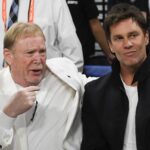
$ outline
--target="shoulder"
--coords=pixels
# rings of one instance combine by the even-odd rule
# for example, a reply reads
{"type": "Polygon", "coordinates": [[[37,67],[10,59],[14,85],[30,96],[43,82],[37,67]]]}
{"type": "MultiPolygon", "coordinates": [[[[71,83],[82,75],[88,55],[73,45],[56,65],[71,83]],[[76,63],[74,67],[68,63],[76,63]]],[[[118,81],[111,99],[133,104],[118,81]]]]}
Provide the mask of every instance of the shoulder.
{"type": "Polygon", "coordinates": [[[103,103],[104,105],[104,99],[106,95],[109,95],[109,90],[108,92],[107,87],[111,84],[110,81],[111,76],[110,74],[105,76],[99,78],[99,79],[89,82],[85,87],[85,91],[83,99],[83,109],[86,108],[90,109],[91,108],[95,110],[98,110],[104,106],[103,103]]]}
{"type": "Polygon", "coordinates": [[[66,58],[58,57],[56,58],[52,58],[47,60],[46,62],[47,66],[51,69],[62,70],[70,71],[68,72],[73,71],[78,72],[78,70],[74,63],[70,60],[66,58]]]}
{"type": "Polygon", "coordinates": [[[9,82],[9,86],[12,82],[12,81],[9,67],[7,67],[0,70],[0,90],[5,89],[6,86],[7,88],[9,82]],[[7,84],[6,85],[6,83],[7,83],[7,84]]]}
{"type": "Polygon", "coordinates": [[[109,74],[104,76],[90,82],[86,84],[85,89],[85,90],[90,92],[91,93],[99,93],[99,91],[104,91],[109,84],[111,84],[111,73],[109,74]]]}
{"type": "Polygon", "coordinates": [[[0,69],[0,78],[4,76],[9,73],[9,67],[4,68],[0,69]]]}

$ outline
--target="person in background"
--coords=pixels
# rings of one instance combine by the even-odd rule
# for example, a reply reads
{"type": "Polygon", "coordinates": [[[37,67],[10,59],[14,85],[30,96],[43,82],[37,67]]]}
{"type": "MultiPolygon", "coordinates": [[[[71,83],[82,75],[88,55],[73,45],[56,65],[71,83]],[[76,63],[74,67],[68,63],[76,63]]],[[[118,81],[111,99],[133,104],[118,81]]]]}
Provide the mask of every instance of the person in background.
{"type": "Polygon", "coordinates": [[[132,5],[128,4],[124,4],[120,3],[112,7],[104,21],[104,27],[106,35],[111,51],[115,54],[116,58],[112,64],[112,71],[110,74],[91,82],[86,85],[85,89],[85,93],[83,103],[82,115],[83,129],[83,139],[81,147],[81,150],[146,150],[150,149],[150,141],[149,143],[150,135],[150,110],[150,94],[149,90],[150,86],[150,53],[146,54],[146,47],[149,41],[148,30],[146,19],[138,8],[132,5]]]}
{"type": "Polygon", "coordinates": [[[5,150],[48,150],[49,148],[52,150],[75,150],[80,149],[80,146],[82,137],[80,115],[80,110],[84,89],[84,85],[91,80],[86,78],[83,74],[79,73],[73,62],[66,58],[53,58],[46,60],[46,39],[41,29],[38,25],[30,23],[14,23],[6,33],[4,40],[4,57],[8,65],[8,66],[0,70],[0,149],[5,150]]]}
{"type": "Polygon", "coordinates": [[[94,1],[95,0],[66,0],[67,3],[73,19],[76,29],[76,31],[82,46],[84,58],[84,65],[91,64],[91,56],[93,56],[95,52],[95,41],[97,41],[99,45],[102,49],[106,55],[107,59],[111,62],[114,57],[113,56],[111,52],[107,43],[104,31],[102,26],[98,18],[99,13],[96,5],[94,1]]]}
{"type": "Polygon", "coordinates": [[[112,6],[119,3],[128,3],[132,5],[134,5],[139,8],[147,19],[148,19],[149,14],[148,1],[149,0],[146,0],[142,1],[142,4],[141,1],[142,0],[108,0],[108,9],[111,9],[112,6]]]}
{"type": "Polygon", "coordinates": [[[75,63],[79,70],[80,71],[82,72],[83,66],[83,55],[81,45],[79,40],[76,34],[74,25],[67,5],[65,1],[65,0],[32,0],[24,0],[26,1],[18,0],[1,0],[0,3],[0,34],[1,32],[0,41],[0,68],[2,68],[3,58],[3,39],[6,31],[11,22],[12,23],[14,19],[19,22],[33,22],[39,25],[42,29],[44,33],[46,38],[47,56],[48,58],[59,57],[65,57],[69,59],[75,63]],[[15,13],[17,12],[16,9],[19,8],[17,14],[12,15],[11,6],[13,4],[12,8],[14,8],[16,12],[15,13]]]}

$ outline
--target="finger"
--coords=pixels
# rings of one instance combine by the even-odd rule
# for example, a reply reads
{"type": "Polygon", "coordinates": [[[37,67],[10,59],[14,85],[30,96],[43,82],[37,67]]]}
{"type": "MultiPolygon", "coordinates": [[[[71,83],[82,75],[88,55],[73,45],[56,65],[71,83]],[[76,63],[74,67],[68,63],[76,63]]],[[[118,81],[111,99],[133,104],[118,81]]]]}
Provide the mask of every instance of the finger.
{"type": "Polygon", "coordinates": [[[26,87],[26,90],[29,92],[39,91],[41,89],[37,86],[28,86],[30,87],[26,87]]]}
{"type": "Polygon", "coordinates": [[[27,94],[29,96],[36,96],[37,92],[38,91],[28,91],[27,94]]]}
{"type": "Polygon", "coordinates": [[[30,95],[29,98],[30,100],[35,101],[36,100],[36,96],[34,95],[30,95]]]}

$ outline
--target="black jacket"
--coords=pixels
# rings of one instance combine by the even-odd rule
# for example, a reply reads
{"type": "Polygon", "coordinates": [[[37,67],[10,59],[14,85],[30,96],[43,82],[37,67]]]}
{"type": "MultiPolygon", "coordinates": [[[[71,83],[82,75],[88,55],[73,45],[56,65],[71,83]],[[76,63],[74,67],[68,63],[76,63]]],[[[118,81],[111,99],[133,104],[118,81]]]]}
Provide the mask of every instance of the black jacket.
{"type": "MultiPolygon", "coordinates": [[[[120,69],[119,64],[116,60],[112,67],[112,73],[108,75],[97,80],[93,81],[86,85],[85,89],[86,89],[84,97],[82,113],[83,129],[83,139],[81,147],[81,150],[122,150],[124,141],[124,138],[127,120],[128,115],[129,107],[128,99],[124,88],[120,78],[120,69]]],[[[150,54],[141,67],[137,72],[134,77],[134,81],[138,81],[138,94],[139,98],[136,111],[136,132],[137,150],[150,150],[150,54]]]]}

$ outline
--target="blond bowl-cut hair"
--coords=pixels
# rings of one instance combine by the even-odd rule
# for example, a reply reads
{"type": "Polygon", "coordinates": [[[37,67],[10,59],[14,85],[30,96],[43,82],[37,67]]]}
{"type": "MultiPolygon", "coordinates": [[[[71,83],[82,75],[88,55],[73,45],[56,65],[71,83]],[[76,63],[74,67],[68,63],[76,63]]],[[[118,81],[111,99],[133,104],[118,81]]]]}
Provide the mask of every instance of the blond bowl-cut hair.
{"type": "Polygon", "coordinates": [[[30,36],[34,37],[39,36],[43,37],[44,41],[45,39],[45,37],[42,30],[37,24],[31,23],[27,23],[17,22],[19,23],[14,23],[9,29],[6,33],[4,39],[4,48],[6,48],[10,50],[18,40],[23,39],[28,37],[32,37],[30,36]]]}

